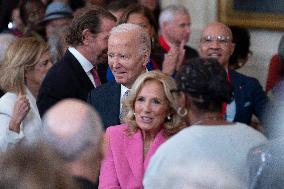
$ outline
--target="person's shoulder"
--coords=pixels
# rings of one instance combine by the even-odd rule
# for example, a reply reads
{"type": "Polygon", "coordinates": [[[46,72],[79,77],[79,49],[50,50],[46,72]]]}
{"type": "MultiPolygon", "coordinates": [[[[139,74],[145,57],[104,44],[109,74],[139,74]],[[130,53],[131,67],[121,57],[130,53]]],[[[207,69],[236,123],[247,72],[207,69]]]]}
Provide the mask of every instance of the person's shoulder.
{"type": "Polygon", "coordinates": [[[126,130],[128,126],[123,124],[119,125],[117,125],[108,127],[106,130],[106,134],[111,142],[112,144],[116,144],[122,142],[123,142],[123,140],[127,135],[127,134],[126,130]]]}
{"type": "Polygon", "coordinates": [[[235,77],[239,79],[253,81],[259,81],[255,78],[250,76],[245,75],[241,73],[231,69],[230,71],[231,77],[235,78],[233,77],[235,77]]]}
{"type": "Polygon", "coordinates": [[[122,133],[126,131],[124,130],[126,130],[128,126],[124,124],[120,124],[122,125],[116,125],[108,127],[106,130],[107,133],[114,133],[112,134],[118,133],[122,133]]]}
{"type": "Polygon", "coordinates": [[[90,93],[92,95],[96,95],[101,94],[105,95],[108,94],[112,94],[113,91],[116,90],[120,89],[120,85],[118,84],[114,81],[109,81],[111,82],[108,82],[98,87],[91,90],[90,93]]]}
{"type": "Polygon", "coordinates": [[[249,85],[253,87],[260,86],[260,84],[258,80],[256,78],[249,76],[243,74],[233,70],[232,69],[230,73],[231,75],[231,79],[233,83],[235,82],[239,82],[243,84],[244,84],[244,83],[249,85]]]}
{"type": "Polygon", "coordinates": [[[235,129],[236,130],[231,132],[237,133],[241,133],[244,139],[244,136],[247,136],[247,138],[251,138],[253,140],[260,140],[265,142],[266,140],[267,142],[267,138],[260,132],[250,126],[243,123],[236,122],[234,126],[231,127],[235,129]]]}
{"type": "Polygon", "coordinates": [[[11,101],[16,101],[17,97],[17,94],[12,92],[8,92],[4,94],[0,99],[0,103],[3,103],[11,101]]]}
{"type": "Polygon", "coordinates": [[[185,45],[184,48],[186,52],[186,54],[188,54],[190,58],[198,57],[199,55],[196,49],[192,48],[191,46],[185,45]]]}
{"type": "Polygon", "coordinates": [[[0,99],[0,109],[1,113],[2,111],[8,109],[6,108],[10,109],[13,109],[15,103],[17,99],[17,95],[16,93],[8,92],[4,94],[0,99]]]}

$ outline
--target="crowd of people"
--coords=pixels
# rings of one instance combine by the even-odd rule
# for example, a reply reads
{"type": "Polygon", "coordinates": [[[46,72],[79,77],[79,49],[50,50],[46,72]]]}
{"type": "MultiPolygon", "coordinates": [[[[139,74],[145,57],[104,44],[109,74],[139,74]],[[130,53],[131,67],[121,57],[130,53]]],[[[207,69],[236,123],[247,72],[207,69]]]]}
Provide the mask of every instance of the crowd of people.
{"type": "MultiPolygon", "coordinates": [[[[4,11],[0,21],[0,169],[0,188],[24,188],[28,189],[43,188],[80,188],[165,189],[169,188],[214,189],[226,188],[237,189],[284,188],[282,152],[283,136],[282,121],[283,73],[268,86],[265,92],[257,79],[241,74],[235,70],[245,64],[249,56],[250,36],[247,29],[235,27],[231,27],[219,22],[208,23],[200,34],[200,41],[197,49],[187,45],[191,34],[191,19],[189,11],[182,5],[170,5],[162,9],[158,0],[119,0],[113,1],[95,0],[75,1],[57,0],[51,1],[24,0],[10,2],[10,6],[4,11]],[[273,100],[268,97],[266,91],[273,90],[273,100]]],[[[283,69],[283,36],[277,54],[274,58],[283,69]]],[[[8,3],[2,0],[2,6],[8,3]]]]}

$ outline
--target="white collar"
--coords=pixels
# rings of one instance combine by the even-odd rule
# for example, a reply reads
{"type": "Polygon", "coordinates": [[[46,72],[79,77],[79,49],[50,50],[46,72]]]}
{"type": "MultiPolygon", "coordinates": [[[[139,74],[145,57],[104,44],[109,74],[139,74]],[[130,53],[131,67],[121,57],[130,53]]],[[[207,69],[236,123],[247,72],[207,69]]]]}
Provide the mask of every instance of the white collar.
{"type": "Polygon", "coordinates": [[[121,98],[122,98],[126,91],[129,90],[127,87],[121,84],[121,98]]]}
{"type": "Polygon", "coordinates": [[[73,47],[69,47],[68,49],[70,52],[70,53],[74,55],[74,56],[78,61],[86,73],[87,72],[88,72],[94,67],[91,62],[84,57],[78,50],[73,47]]]}

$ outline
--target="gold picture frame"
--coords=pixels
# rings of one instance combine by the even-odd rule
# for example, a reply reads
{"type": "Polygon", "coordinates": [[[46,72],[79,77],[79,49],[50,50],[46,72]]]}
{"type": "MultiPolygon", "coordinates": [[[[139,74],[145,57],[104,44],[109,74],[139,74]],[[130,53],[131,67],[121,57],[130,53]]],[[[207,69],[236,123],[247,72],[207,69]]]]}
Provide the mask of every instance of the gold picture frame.
{"type": "Polygon", "coordinates": [[[245,10],[243,11],[234,9],[234,0],[218,0],[218,20],[228,25],[238,26],[250,28],[263,28],[277,30],[284,30],[284,14],[280,13],[267,12],[263,12],[249,11],[245,10]]]}

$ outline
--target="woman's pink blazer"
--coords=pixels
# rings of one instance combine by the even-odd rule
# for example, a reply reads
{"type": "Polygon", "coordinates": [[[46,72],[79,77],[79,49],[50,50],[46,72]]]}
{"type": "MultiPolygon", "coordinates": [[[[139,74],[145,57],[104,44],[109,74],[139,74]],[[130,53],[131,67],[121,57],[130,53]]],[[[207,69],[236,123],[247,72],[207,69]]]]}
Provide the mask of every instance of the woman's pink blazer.
{"type": "Polygon", "coordinates": [[[166,138],[163,134],[163,130],[160,131],[155,138],[144,160],[143,159],[143,140],[141,131],[139,129],[135,134],[131,135],[127,134],[125,131],[127,127],[126,125],[120,125],[109,127],[106,131],[106,139],[107,143],[106,148],[106,152],[101,168],[99,180],[99,188],[104,189],[117,188],[128,189],[142,189],[142,183],[144,172],[146,169],[150,159],[157,149],[162,143],[166,141],[166,138]]]}

